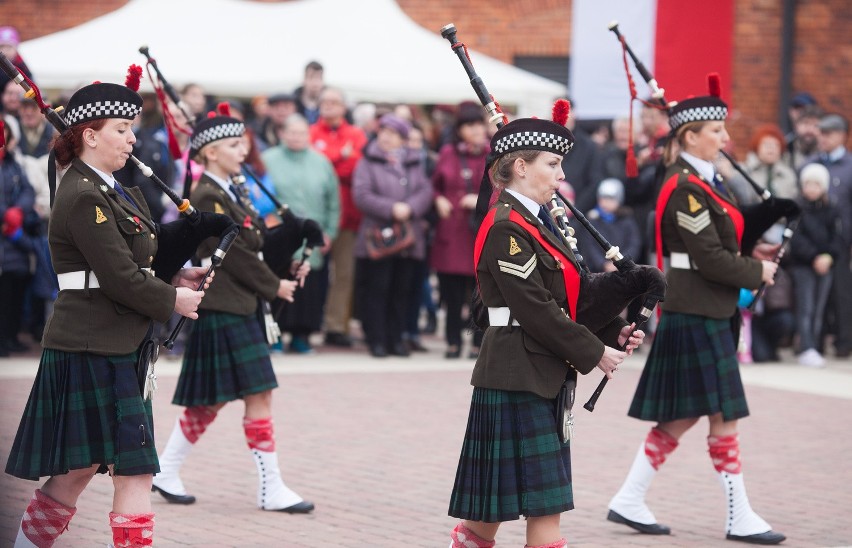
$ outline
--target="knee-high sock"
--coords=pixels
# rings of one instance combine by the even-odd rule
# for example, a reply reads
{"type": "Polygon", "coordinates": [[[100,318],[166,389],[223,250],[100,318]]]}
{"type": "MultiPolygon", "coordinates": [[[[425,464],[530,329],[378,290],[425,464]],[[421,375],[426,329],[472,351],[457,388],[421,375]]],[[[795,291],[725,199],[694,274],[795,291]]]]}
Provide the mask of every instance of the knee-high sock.
{"type": "Polygon", "coordinates": [[[182,432],[186,438],[191,444],[195,444],[199,438],[206,430],[209,425],[216,417],[217,413],[212,407],[206,406],[195,406],[186,408],[183,415],[179,418],[179,422],[182,432]]]}
{"type": "Polygon", "coordinates": [[[546,545],[536,545],[538,546],[525,545],[525,548],[567,548],[568,544],[566,538],[562,538],[546,545]]]}
{"type": "Polygon", "coordinates": [[[271,417],[260,419],[244,419],[244,430],[248,446],[258,470],[259,482],[257,501],[258,507],[265,510],[280,510],[294,505],[304,501],[299,495],[286,486],[281,477],[275,446],[273,423],[271,417]]]}
{"type": "Polygon", "coordinates": [[[165,449],[159,458],[160,472],[153,478],[153,484],[159,488],[171,494],[185,496],[187,492],[179,475],[180,467],[196,442],[215,418],[217,414],[210,406],[187,407],[182,416],[178,418],[168,441],[165,449]]]}
{"type": "Polygon", "coordinates": [[[678,445],[678,441],[667,433],[655,427],[650,430],[645,440],[638,450],[633,463],[623,484],[620,489],[609,503],[609,508],[629,520],[648,525],[656,523],[656,518],[645,503],[645,496],[655,475],[657,470],[665,461],[667,457],[678,445]]]}
{"type": "Polygon", "coordinates": [[[153,537],[154,517],[154,513],[132,514],[127,514],[110,512],[109,517],[113,535],[113,544],[115,548],[135,548],[153,546],[153,537]]]}
{"type": "Polygon", "coordinates": [[[742,536],[764,533],[771,530],[771,526],[751,509],[743,479],[738,440],[738,434],[722,437],[708,436],[708,448],[714,467],[718,473],[727,501],[726,533],[731,535],[742,536]]]}
{"type": "Polygon", "coordinates": [[[460,521],[451,533],[452,544],[449,548],[490,548],[495,546],[495,541],[483,539],[464,525],[464,523],[460,521]]]}
{"type": "Polygon", "coordinates": [[[35,546],[39,548],[48,548],[52,546],[57,538],[67,529],[69,523],[76,511],[76,508],[66,506],[46,495],[40,489],[36,489],[23,516],[17,538],[14,544],[15,548],[21,548],[35,546]]]}

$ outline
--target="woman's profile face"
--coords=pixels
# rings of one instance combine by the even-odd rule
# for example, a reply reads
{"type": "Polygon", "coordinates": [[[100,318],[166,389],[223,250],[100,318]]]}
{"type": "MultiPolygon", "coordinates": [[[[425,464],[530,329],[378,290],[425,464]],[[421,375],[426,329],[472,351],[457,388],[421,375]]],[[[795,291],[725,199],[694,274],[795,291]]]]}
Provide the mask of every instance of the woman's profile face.
{"type": "Polygon", "coordinates": [[[723,121],[706,121],[698,132],[688,131],[684,149],[686,152],[706,161],[712,161],[716,159],[720,151],[723,150],[729,141],[729,136],[723,121]]]}
{"type": "Polygon", "coordinates": [[[550,152],[541,152],[531,163],[518,158],[515,163],[515,173],[512,188],[541,205],[545,204],[552,196],[564,179],[564,174],[561,164],[563,156],[550,152]]]}
{"type": "Polygon", "coordinates": [[[132,121],[123,119],[108,119],[102,128],[98,130],[93,130],[92,146],[93,159],[98,165],[97,167],[108,173],[112,173],[123,168],[132,153],[133,145],[136,141],[135,135],[132,129],[132,121]]]}
{"type": "Polygon", "coordinates": [[[246,141],[241,137],[231,137],[222,139],[208,145],[209,149],[205,151],[209,167],[219,171],[223,174],[232,174],[239,173],[241,168],[241,164],[245,159],[247,152],[246,141]]]}

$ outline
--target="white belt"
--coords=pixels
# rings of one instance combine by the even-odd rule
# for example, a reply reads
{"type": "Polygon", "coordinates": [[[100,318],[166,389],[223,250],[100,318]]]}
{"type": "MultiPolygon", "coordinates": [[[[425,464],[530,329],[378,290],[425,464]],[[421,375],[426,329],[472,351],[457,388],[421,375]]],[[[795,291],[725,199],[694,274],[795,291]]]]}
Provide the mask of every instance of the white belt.
{"type": "MultiPolygon", "coordinates": [[[[75,271],[57,275],[60,291],[65,290],[81,290],[86,288],[86,271],[75,271]]],[[[94,272],[88,272],[88,289],[100,288],[99,282],[94,272]]],[[[153,276],[155,272],[149,268],[140,268],[153,276]]]]}
{"type": "Polygon", "coordinates": [[[669,266],[676,269],[699,270],[687,253],[671,252],[670,255],[669,266]]]}
{"type": "MultiPolygon", "coordinates": [[[[489,323],[490,326],[509,326],[509,321],[511,314],[508,307],[488,307],[489,323]]],[[[516,319],[512,318],[511,326],[521,326],[516,319]]]]}

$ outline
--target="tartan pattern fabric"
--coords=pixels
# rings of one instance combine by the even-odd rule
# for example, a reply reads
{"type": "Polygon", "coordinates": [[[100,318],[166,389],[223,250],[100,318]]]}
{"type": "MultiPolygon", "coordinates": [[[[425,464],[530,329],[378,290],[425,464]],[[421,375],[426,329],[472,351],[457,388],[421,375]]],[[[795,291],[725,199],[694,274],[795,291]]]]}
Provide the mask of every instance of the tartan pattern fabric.
{"type": "Polygon", "coordinates": [[[37,480],[41,477],[57,475],[100,464],[99,473],[107,472],[107,464],[113,464],[115,475],[142,475],[160,472],[154,443],[151,401],[142,399],[136,372],[137,352],[116,357],[45,349],[6,466],[6,472],[22,479],[37,480]]]}
{"type": "Polygon", "coordinates": [[[679,419],[705,416],[720,413],[726,421],[747,417],[749,413],[736,356],[736,346],[730,320],[709,318],[696,315],[667,312],[662,315],[657,332],[628,413],[632,417],[644,420],[663,422],[679,419]]]}
{"type": "Polygon", "coordinates": [[[95,119],[106,118],[118,118],[132,120],[141,112],[141,106],[122,101],[114,101],[104,100],[80,105],[67,112],[65,118],[68,125],[72,125],[95,119]]]}
{"type": "Polygon", "coordinates": [[[571,478],[570,445],[558,442],[555,412],[555,401],[542,398],[529,392],[511,392],[476,387],[473,391],[468,422],[448,511],[450,516],[477,521],[496,522],[515,520],[521,516],[534,517],[557,514],[574,508],[571,478]]]}
{"type": "Polygon", "coordinates": [[[44,494],[40,489],[36,489],[32,498],[24,514],[21,524],[21,529],[26,537],[37,546],[50,546],[67,529],[70,521],[76,512],[76,508],[66,506],[44,494]]]}
{"type": "Polygon", "coordinates": [[[198,406],[194,407],[187,407],[183,415],[179,418],[179,422],[182,432],[188,441],[193,444],[196,443],[199,438],[206,430],[209,425],[216,417],[217,413],[213,408],[205,406],[198,406]]]}
{"type": "Polygon", "coordinates": [[[188,407],[214,404],[236,400],[246,395],[263,392],[278,387],[272,365],[265,336],[255,314],[244,316],[221,312],[199,310],[199,319],[194,322],[184,355],[183,364],[172,403],[188,407]]]}
{"type": "Polygon", "coordinates": [[[154,517],[154,513],[132,514],[127,514],[110,512],[109,516],[110,524],[113,534],[113,546],[116,548],[133,548],[144,547],[153,545],[153,537],[154,517]]]}
{"type": "Polygon", "coordinates": [[[518,150],[528,149],[547,150],[564,156],[573,146],[573,142],[561,136],[541,131],[523,131],[508,134],[494,142],[494,153],[498,154],[502,154],[518,150]]]}

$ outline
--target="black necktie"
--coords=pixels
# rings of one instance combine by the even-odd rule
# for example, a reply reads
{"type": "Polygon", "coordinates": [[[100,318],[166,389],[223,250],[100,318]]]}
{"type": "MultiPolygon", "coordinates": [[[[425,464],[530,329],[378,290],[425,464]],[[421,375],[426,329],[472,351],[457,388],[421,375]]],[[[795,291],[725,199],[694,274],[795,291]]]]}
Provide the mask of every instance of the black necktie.
{"type": "Polygon", "coordinates": [[[133,200],[121,186],[118,182],[116,182],[114,187],[117,194],[123,198],[135,208],[138,210],[139,208],[138,204],[133,200]]]}
{"type": "Polygon", "coordinates": [[[560,238],[560,234],[557,229],[554,225],[550,217],[548,210],[542,205],[537,216],[541,221],[544,226],[558,238],[560,238]]]}

